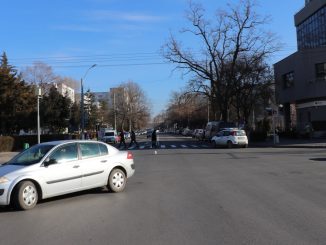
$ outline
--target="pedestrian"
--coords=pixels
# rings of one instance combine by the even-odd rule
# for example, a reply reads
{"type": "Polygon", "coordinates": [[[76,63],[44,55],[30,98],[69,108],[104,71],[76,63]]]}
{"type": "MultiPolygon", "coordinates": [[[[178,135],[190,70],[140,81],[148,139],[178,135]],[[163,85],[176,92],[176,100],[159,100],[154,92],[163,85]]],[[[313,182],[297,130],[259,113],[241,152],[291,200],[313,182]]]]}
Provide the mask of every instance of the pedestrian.
{"type": "Polygon", "coordinates": [[[126,148],[126,145],[124,133],[123,129],[122,129],[119,136],[120,136],[120,142],[119,147],[120,149],[122,142],[124,144],[124,148],[126,148]]]}
{"type": "Polygon", "coordinates": [[[152,144],[152,148],[155,147],[156,149],[157,145],[157,137],[156,130],[154,129],[151,136],[152,144]]]}
{"type": "Polygon", "coordinates": [[[136,136],[134,131],[132,129],[131,134],[131,140],[128,148],[130,148],[134,142],[136,145],[137,148],[138,146],[138,144],[136,140],[136,136]]]}

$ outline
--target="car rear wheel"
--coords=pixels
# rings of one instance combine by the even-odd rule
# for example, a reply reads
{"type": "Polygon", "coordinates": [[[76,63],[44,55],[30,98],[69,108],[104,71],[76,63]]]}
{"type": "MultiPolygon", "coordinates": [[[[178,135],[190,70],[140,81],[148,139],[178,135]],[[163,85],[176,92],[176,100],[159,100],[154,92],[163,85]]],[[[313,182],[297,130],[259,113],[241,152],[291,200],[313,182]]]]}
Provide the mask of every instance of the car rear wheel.
{"type": "Polygon", "coordinates": [[[34,184],[30,181],[22,181],[17,185],[13,194],[13,204],[15,208],[22,210],[26,210],[34,208],[37,203],[38,199],[38,194],[37,189],[34,184]]]}
{"type": "Polygon", "coordinates": [[[227,141],[227,146],[228,148],[232,148],[233,147],[233,143],[231,141],[227,141]]]}
{"type": "Polygon", "coordinates": [[[114,169],[110,174],[108,183],[108,187],[110,191],[115,192],[121,192],[125,189],[126,183],[126,176],[123,170],[119,169],[114,169]]]}

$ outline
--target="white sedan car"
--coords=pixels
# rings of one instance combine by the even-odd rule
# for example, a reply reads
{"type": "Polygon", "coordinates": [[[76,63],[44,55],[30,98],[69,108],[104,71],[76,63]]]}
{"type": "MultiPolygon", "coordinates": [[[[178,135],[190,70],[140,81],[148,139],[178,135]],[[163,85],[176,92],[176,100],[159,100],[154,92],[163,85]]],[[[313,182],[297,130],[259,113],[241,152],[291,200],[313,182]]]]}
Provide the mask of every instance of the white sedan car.
{"type": "Polygon", "coordinates": [[[106,186],[113,192],[119,192],[123,191],[126,185],[127,178],[131,177],[134,173],[135,167],[132,152],[120,151],[113,147],[104,143],[96,141],[71,140],[69,141],[58,141],[42,143],[34,146],[22,152],[6,163],[0,166],[0,205],[7,205],[11,204],[16,208],[25,210],[33,208],[37,204],[38,200],[88,189],[106,186]]]}
{"type": "Polygon", "coordinates": [[[212,137],[211,141],[215,149],[218,146],[225,146],[229,148],[231,148],[235,146],[247,147],[248,145],[248,139],[244,130],[235,129],[233,128],[229,128],[231,129],[226,129],[221,131],[214,136],[212,137]]]}

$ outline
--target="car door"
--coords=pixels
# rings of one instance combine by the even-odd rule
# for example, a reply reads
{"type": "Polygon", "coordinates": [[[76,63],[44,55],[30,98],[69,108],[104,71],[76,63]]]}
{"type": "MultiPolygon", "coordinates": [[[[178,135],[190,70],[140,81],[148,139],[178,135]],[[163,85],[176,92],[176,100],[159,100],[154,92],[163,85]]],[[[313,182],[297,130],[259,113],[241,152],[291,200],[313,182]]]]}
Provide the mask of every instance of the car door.
{"type": "Polygon", "coordinates": [[[230,139],[231,140],[230,134],[231,136],[230,131],[226,131],[228,130],[224,131],[223,132],[223,136],[221,138],[221,144],[223,145],[227,145],[227,143],[230,139]]]}
{"type": "Polygon", "coordinates": [[[86,142],[84,143],[79,143],[79,147],[81,156],[81,160],[80,164],[82,173],[82,188],[85,189],[94,187],[98,187],[106,185],[107,181],[108,167],[108,152],[107,148],[104,144],[100,143],[92,142],[86,142]],[[105,151],[106,148],[106,153],[105,151]]]}
{"type": "Polygon", "coordinates": [[[222,143],[223,131],[218,133],[217,132],[215,139],[215,141],[217,145],[221,145],[222,143]]]}
{"type": "Polygon", "coordinates": [[[53,196],[67,193],[71,192],[76,191],[81,188],[81,180],[82,176],[78,158],[78,149],[76,143],[70,143],[58,147],[51,153],[43,163],[42,170],[42,177],[44,182],[43,187],[43,193],[45,197],[53,196]]]}

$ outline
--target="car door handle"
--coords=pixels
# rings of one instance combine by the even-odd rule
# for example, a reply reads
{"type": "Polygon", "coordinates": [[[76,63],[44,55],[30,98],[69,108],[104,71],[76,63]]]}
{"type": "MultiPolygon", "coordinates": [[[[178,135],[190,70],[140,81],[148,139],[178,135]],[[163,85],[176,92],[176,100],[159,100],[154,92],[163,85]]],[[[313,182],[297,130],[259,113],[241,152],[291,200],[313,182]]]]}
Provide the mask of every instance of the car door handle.
{"type": "Polygon", "coordinates": [[[74,165],[73,168],[79,168],[81,166],[77,165],[74,165]]]}
{"type": "Polygon", "coordinates": [[[106,163],[108,161],[106,160],[101,160],[101,163],[106,163]]]}

